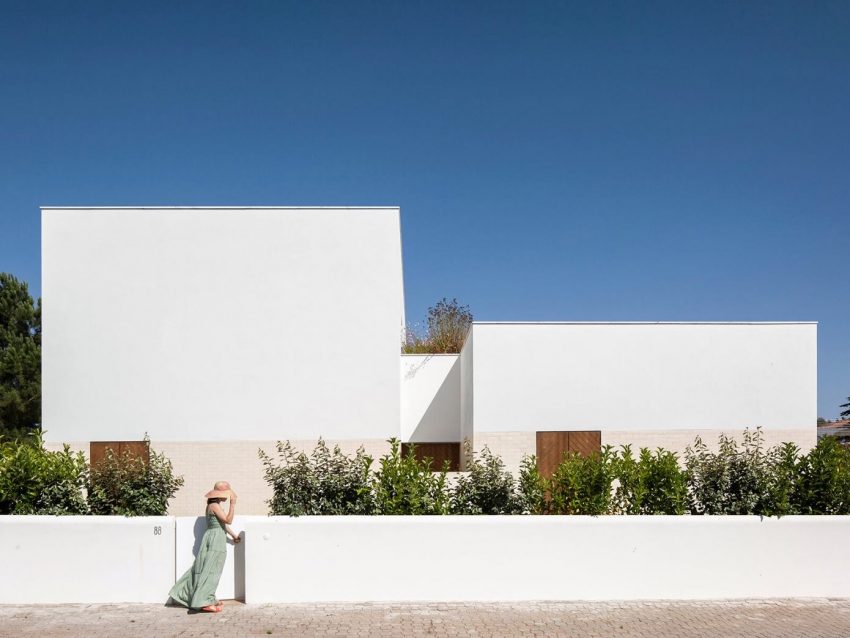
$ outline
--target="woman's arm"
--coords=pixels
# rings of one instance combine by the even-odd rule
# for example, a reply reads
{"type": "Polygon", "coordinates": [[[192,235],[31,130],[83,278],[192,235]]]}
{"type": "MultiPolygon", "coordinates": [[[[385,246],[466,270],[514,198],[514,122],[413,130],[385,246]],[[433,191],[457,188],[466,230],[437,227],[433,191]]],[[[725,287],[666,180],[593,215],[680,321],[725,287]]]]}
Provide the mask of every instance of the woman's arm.
{"type": "Polygon", "coordinates": [[[226,533],[230,535],[232,539],[234,544],[236,544],[240,542],[241,541],[241,537],[237,534],[233,532],[229,525],[225,525],[225,527],[226,533]]]}
{"type": "Polygon", "coordinates": [[[232,523],[233,519],[235,515],[235,503],[237,499],[237,496],[233,490],[230,490],[229,508],[225,523],[228,524],[232,523]]]}

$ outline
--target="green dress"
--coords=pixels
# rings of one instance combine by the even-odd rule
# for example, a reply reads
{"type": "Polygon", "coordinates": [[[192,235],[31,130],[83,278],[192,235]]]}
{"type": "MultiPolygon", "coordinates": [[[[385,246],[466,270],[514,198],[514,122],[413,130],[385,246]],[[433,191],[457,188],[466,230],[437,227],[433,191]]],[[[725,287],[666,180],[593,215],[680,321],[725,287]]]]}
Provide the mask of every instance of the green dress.
{"type": "Polygon", "coordinates": [[[223,569],[226,557],[226,534],[224,524],[220,522],[214,514],[208,511],[206,517],[207,527],[201,541],[199,550],[193,564],[176,583],[169,592],[172,599],[181,604],[192,609],[199,609],[212,604],[216,602],[215,594],[223,569]]]}

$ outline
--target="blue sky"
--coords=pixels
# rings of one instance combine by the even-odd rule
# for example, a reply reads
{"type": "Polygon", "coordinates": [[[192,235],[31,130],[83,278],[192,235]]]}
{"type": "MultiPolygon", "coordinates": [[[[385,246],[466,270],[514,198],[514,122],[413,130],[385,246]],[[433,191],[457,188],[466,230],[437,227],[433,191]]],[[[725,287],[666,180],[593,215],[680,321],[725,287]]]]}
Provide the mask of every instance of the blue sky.
{"type": "Polygon", "coordinates": [[[850,3],[551,3],[97,2],[0,2],[0,268],[24,279],[40,293],[38,205],[401,205],[408,315],[417,320],[441,296],[457,297],[483,320],[818,320],[819,326],[819,415],[834,419],[850,384],[850,3]]]}

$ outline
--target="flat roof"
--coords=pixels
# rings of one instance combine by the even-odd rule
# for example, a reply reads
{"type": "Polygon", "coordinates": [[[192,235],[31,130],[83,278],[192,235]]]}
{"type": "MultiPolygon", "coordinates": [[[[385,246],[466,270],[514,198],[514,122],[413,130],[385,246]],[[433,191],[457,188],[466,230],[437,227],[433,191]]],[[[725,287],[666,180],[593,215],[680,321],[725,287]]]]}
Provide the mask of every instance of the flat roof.
{"type": "Polygon", "coordinates": [[[472,321],[473,325],[782,325],[817,324],[817,321],[472,321]]]}
{"type": "Polygon", "coordinates": [[[294,206],[289,205],[285,206],[39,206],[39,210],[399,210],[401,206],[294,206]]]}

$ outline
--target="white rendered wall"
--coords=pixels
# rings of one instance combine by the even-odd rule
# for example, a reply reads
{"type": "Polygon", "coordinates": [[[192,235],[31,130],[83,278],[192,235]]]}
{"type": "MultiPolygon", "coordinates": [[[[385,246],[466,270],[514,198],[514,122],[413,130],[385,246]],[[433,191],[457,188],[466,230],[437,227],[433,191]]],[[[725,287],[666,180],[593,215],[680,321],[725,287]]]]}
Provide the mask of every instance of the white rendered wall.
{"type": "Polygon", "coordinates": [[[551,430],[628,430],[700,429],[742,431],[745,427],[787,430],[816,427],[816,323],[774,324],[497,324],[477,323],[473,325],[474,397],[474,428],[476,433],[551,430]]]}
{"type": "MultiPolygon", "coordinates": [[[[246,529],[245,540],[236,548],[243,553],[246,603],[337,601],[449,601],[689,599],[850,596],[850,557],[841,551],[817,552],[815,547],[840,547],[850,533],[850,516],[790,516],[779,519],[748,516],[616,516],[288,517],[240,517],[234,529],[246,529]]],[[[178,540],[174,518],[4,516],[0,518],[0,561],[5,573],[0,585],[0,604],[125,603],[164,603],[175,580],[191,562],[194,521],[186,519],[178,540]]],[[[230,577],[227,566],[218,591],[220,599],[229,597],[230,577]]],[[[235,589],[241,557],[237,552],[233,564],[235,589]]]]}
{"type": "Polygon", "coordinates": [[[386,517],[352,517],[250,518],[248,525],[246,602],[251,603],[293,603],[323,601],[458,601],[704,599],[791,597],[850,597],[850,556],[843,552],[817,552],[815,547],[841,547],[850,532],[850,516],[827,516],[768,518],[749,516],[632,516],[386,517]]]}
{"type": "MultiPolygon", "coordinates": [[[[191,568],[200,547],[200,543],[206,528],[206,517],[175,517],[176,526],[175,549],[175,581],[181,577],[187,569],[191,568]]],[[[245,594],[245,535],[242,533],[242,542],[234,545],[228,536],[227,543],[227,556],[221,578],[216,591],[216,598],[223,600],[229,600],[233,599],[244,600],[245,594]]],[[[246,516],[235,516],[231,527],[237,535],[244,531],[246,523],[246,516]]]]}
{"type": "Polygon", "coordinates": [[[399,342],[404,319],[399,209],[227,209],[44,209],[42,213],[43,363],[43,423],[47,441],[138,440],[146,432],[159,441],[232,440],[385,438],[399,435],[399,342]]]}
{"type": "Polygon", "coordinates": [[[424,442],[457,442],[461,441],[460,372],[459,355],[435,355],[401,355],[401,400],[402,404],[401,441],[424,442]]]}
{"type": "MultiPolygon", "coordinates": [[[[474,427],[474,394],[473,357],[474,347],[473,342],[474,334],[471,328],[459,355],[461,370],[461,398],[460,402],[461,412],[461,441],[473,441],[474,427]]],[[[462,454],[461,459],[464,464],[466,454],[462,454]]]]}
{"type": "Polygon", "coordinates": [[[0,604],[120,603],[124,602],[165,603],[174,581],[175,557],[175,519],[168,517],[52,516],[0,516],[0,564],[3,574],[0,584],[0,604]]]}

